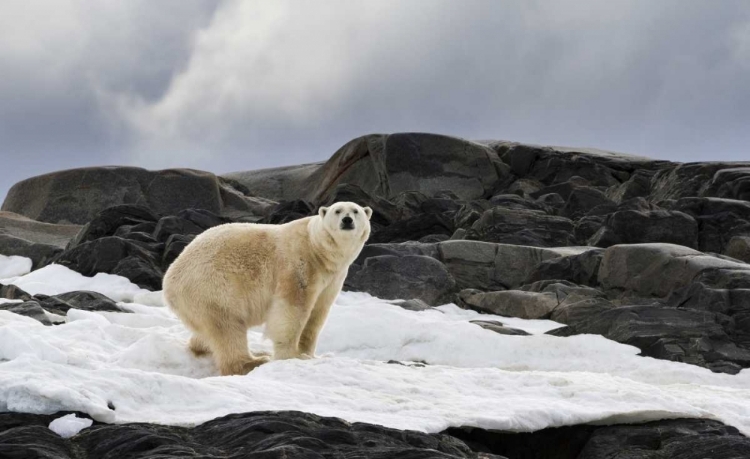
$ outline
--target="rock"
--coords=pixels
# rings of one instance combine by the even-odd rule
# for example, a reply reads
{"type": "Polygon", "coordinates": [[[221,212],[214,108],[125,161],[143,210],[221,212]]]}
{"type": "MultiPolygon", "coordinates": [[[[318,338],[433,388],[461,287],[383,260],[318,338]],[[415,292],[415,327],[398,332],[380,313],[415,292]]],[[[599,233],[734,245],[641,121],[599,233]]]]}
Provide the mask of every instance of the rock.
{"type": "Polygon", "coordinates": [[[325,162],[320,162],[300,165],[272,168],[259,170],[234,172],[222,175],[221,178],[239,184],[246,190],[245,194],[275,201],[291,201],[300,198],[304,193],[304,185],[310,181],[310,177],[323,166],[325,162]]]}
{"type": "Polygon", "coordinates": [[[620,203],[636,197],[645,197],[649,195],[651,191],[651,181],[655,173],[654,171],[644,170],[636,170],[627,181],[619,185],[614,185],[607,190],[607,197],[616,203],[620,203]]]}
{"type": "Polygon", "coordinates": [[[437,244],[438,253],[437,258],[443,263],[454,278],[459,289],[474,288],[487,291],[505,289],[520,286],[535,268],[542,262],[549,259],[578,254],[591,250],[589,247],[540,248],[506,244],[498,244],[476,241],[452,240],[437,244]]]}
{"type": "MultiPolygon", "coordinates": [[[[686,197],[720,197],[715,194],[719,191],[720,185],[718,181],[714,181],[717,173],[724,169],[732,169],[749,167],[750,163],[732,163],[709,162],[705,163],[690,163],[680,164],[675,167],[662,169],[655,174],[652,180],[652,200],[657,201],[672,199],[678,199],[686,197]]],[[[731,172],[729,177],[736,177],[731,172]]]]}
{"type": "Polygon", "coordinates": [[[611,302],[603,298],[587,298],[585,299],[568,299],[560,303],[551,313],[549,319],[567,325],[574,325],[583,322],[590,318],[615,307],[611,302]]]}
{"type": "Polygon", "coordinates": [[[154,291],[161,290],[162,286],[162,280],[164,273],[156,264],[155,260],[147,259],[137,256],[128,256],[118,262],[116,266],[111,270],[110,274],[120,275],[127,278],[140,287],[154,291]]]}
{"type": "Polygon", "coordinates": [[[728,459],[744,457],[750,457],[750,439],[743,436],[734,428],[710,420],[689,420],[682,419],[655,422],[639,425],[608,426],[597,429],[592,435],[577,459],[596,459],[614,457],[621,459],[654,459],[669,458],[692,459],[728,459]]]}
{"type": "Polygon", "coordinates": [[[195,237],[191,235],[184,235],[174,234],[167,239],[161,261],[161,266],[165,273],[169,266],[179,255],[184,249],[195,237]]]}
{"type": "Polygon", "coordinates": [[[534,194],[543,188],[545,186],[537,180],[529,179],[518,179],[513,182],[506,190],[507,193],[511,193],[526,198],[531,198],[533,193],[534,194]]]}
{"type": "Polygon", "coordinates": [[[695,220],[687,214],[681,212],[660,210],[646,211],[627,210],[616,212],[609,217],[603,227],[589,239],[588,245],[603,247],[624,243],[657,242],[671,243],[693,248],[697,247],[698,235],[698,226],[695,220]]]}
{"type": "Polygon", "coordinates": [[[476,450],[505,455],[510,458],[601,459],[735,459],[750,457],[750,440],[739,433],[737,429],[712,420],[702,419],[675,419],[636,424],[611,425],[605,426],[581,425],[552,428],[526,433],[487,431],[482,429],[452,428],[444,432],[461,439],[476,450]]]}
{"type": "Polygon", "coordinates": [[[207,457],[258,458],[319,458],[328,457],[387,458],[396,457],[404,459],[502,457],[489,455],[478,455],[461,441],[448,435],[395,430],[376,425],[360,423],[348,423],[335,418],[325,418],[310,414],[289,411],[285,412],[258,412],[228,415],[191,428],[148,424],[109,425],[96,423],[69,439],[62,438],[47,428],[52,419],[60,417],[63,413],[52,415],[31,415],[15,413],[0,413],[0,453],[3,457],[96,458],[150,458],[207,457]]]}
{"type": "Polygon", "coordinates": [[[36,295],[35,298],[44,310],[59,315],[66,315],[69,309],[79,309],[87,311],[102,312],[131,312],[122,308],[109,298],[99,293],[90,291],[72,291],[52,296],[36,295]]]}
{"type": "Polygon", "coordinates": [[[551,209],[542,203],[529,198],[525,198],[514,194],[499,194],[492,196],[489,200],[489,202],[492,207],[501,207],[507,209],[529,210],[550,213],[551,209]]]}
{"type": "Polygon", "coordinates": [[[500,322],[496,321],[478,320],[473,320],[469,322],[479,326],[483,328],[497,333],[505,335],[518,336],[529,336],[530,334],[526,331],[506,326],[500,322]]]}
{"type": "Polygon", "coordinates": [[[703,192],[702,196],[708,196],[738,200],[750,201],[750,163],[745,163],[746,167],[733,167],[717,170],[703,192]]]}
{"type": "Polygon", "coordinates": [[[724,252],[724,254],[731,257],[745,262],[746,263],[750,263],[750,236],[734,236],[729,242],[724,252]]]}
{"type": "Polygon", "coordinates": [[[540,293],[528,292],[517,290],[501,291],[475,294],[464,300],[468,306],[479,311],[510,317],[514,317],[526,319],[538,319],[548,317],[554,308],[558,306],[558,301],[556,295],[549,293],[540,293]]]}
{"type": "Polygon", "coordinates": [[[0,298],[11,299],[15,299],[27,301],[32,300],[32,296],[15,285],[6,285],[0,284],[0,298]]]}
{"type": "Polygon", "coordinates": [[[700,365],[713,370],[737,373],[741,368],[750,366],[750,351],[737,348],[729,337],[726,327],[731,327],[731,319],[724,315],[705,311],[690,310],[653,306],[624,306],[607,310],[564,328],[553,330],[548,333],[558,336],[569,336],[577,334],[588,333],[598,334],[618,342],[635,346],[642,350],[642,355],[700,365]]]}
{"type": "Polygon", "coordinates": [[[45,313],[44,309],[36,301],[26,301],[21,303],[4,303],[0,302],[0,310],[7,311],[32,318],[40,322],[45,325],[51,325],[51,322],[45,313]]]}
{"type": "Polygon", "coordinates": [[[10,189],[1,209],[13,212],[44,222],[83,224],[91,220],[102,210],[119,204],[137,204],[145,206],[157,214],[172,215],[189,208],[205,209],[217,214],[221,213],[223,206],[221,198],[219,178],[208,172],[184,169],[173,169],[153,171],[132,167],[91,167],[61,171],[30,178],[17,183],[10,189]]]}
{"type": "Polygon", "coordinates": [[[389,225],[401,219],[401,214],[402,210],[393,203],[383,198],[376,196],[372,196],[363,190],[359,186],[352,184],[339,184],[333,191],[326,202],[322,203],[325,207],[334,203],[343,201],[354,202],[363,207],[370,207],[373,211],[370,219],[371,223],[375,223],[381,225],[389,225]]]}
{"type": "Polygon", "coordinates": [[[614,205],[614,202],[609,199],[602,191],[592,187],[578,187],[572,190],[563,208],[561,213],[567,217],[573,219],[578,218],[587,214],[598,206],[614,205]]]}
{"type": "Polygon", "coordinates": [[[433,134],[399,133],[388,135],[374,134],[357,138],[344,145],[325,163],[251,172],[235,173],[225,175],[247,187],[251,194],[277,200],[304,199],[318,204],[328,202],[335,189],[342,184],[356,185],[371,196],[390,199],[405,191],[418,191],[428,196],[434,196],[444,190],[450,190],[461,199],[468,200],[489,195],[499,178],[507,173],[507,167],[502,164],[493,150],[484,145],[456,138],[433,134]]]}
{"type": "Polygon", "coordinates": [[[452,220],[440,214],[426,213],[411,218],[394,223],[389,226],[372,231],[368,243],[401,242],[412,240],[418,240],[426,236],[440,234],[448,238],[453,234],[454,230],[452,220]]]}
{"type": "Polygon", "coordinates": [[[32,269],[36,269],[47,264],[53,259],[61,253],[63,249],[57,246],[40,243],[34,243],[24,239],[0,233],[0,254],[7,255],[14,255],[26,257],[32,259],[32,269]]]}
{"type": "Polygon", "coordinates": [[[70,268],[86,276],[93,276],[99,272],[123,275],[141,287],[158,290],[160,288],[162,272],[158,266],[158,255],[135,242],[112,236],[109,236],[86,242],[62,253],[54,262],[70,268]]]}
{"type": "Polygon", "coordinates": [[[427,310],[433,308],[429,304],[419,299],[410,299],[406,300],[401,300],[393,301],[392,304],[396,305],[404,309],[412,311],[420,311],[427,310]]]}
{"type": "Polygon", "coordinates": [[[604,251],[603,249],[593,249],[577,254],[563,256],[542,261],[535,266],[528,275],[523,283],[530,283],[542,280],[556,279],[565,280],[578,284],[593,286],[598,285],[598,276],[599,268],[604,251]]]}
{"type": "Polygon", "coordinates": [[[103,237],[115,235],[123,226],[127,227],[128,231],[142,231],[154,228],[159,216],[154,213],[146,207],[137,205],[116,205],[102,210],[89,222],[80,230],[67,246],[67,250],[83,243],[92,241],[103,237]]]}
{"type": "Polygon", "coordinates": [[[205,230],[205,229],[190,221],[177,216],[166,216],[159,219],[152,236],[159,242],[166,242],[169,237],[176,234],[185,236],[194,236],[199,234],[205,230]]]}
{"type": "Polygon", "coordinates": [[[272,207],[264,218],[260,220],[260,223],[271,224],[281,224],[285,223],[316,214],[317,209],[309,202],[297,199],[299,200],[283,201],[272,207]]]}
{"type": "Polygon", "coordinates": [[[696,276],[705,271],[714,271],[719,270],[728,276],[734,271],[750,274],[750,265],[716,258],[686,247],[669,244],[633,244],[629,245],[615,245],[605,250],[601,263],[598,278],[599,282],[604,288],[631,292],[642,297],[657,297],[666,298],[670,293],[691,283],[696,276]]]}
{"type": "Polygon", "coordinates": [[[534,179],[546,185],[565,182],[574,177],[580,177],[594,186],[613,186],[627,180],[632,172],[639,169],[653,170],[670,167],[672,163],[641,157],[616,153],[593,149],[560,147],[547,147],[503,141],[492,141],[487,143],[509,167],[516,176],[527,179],[534,179]]]}
{"type": "Polygon", "coordinates": [[[0,253],[6,255],[15,255],[22,256],[32,259],[34,269],[44,265],[62,251],[68,243],[78,232],[82,228],[78,225],[61,225],[39,222],[15,213],[0,211],[0,253]]]}
{"type": "Polygon", "coordinates": [[[543,212],[527,210],[514,210],[498,207],[485,211],[480,218],[467,230],[466,239],[509,244],[514,244],[541,247],[554,247],[575,245],[573,235],[574,227],[572,221],[566,218],[549,215],[543,212]]]}
{"type": "Polygon", "coordinates": [[[683,198],[679,200],[659,203],[667,208],[680,211],[692,216],[699,223],[698,247],[700,251],[708,252],[723,253],[732,238],[736,236],[744,236],[750,234],[750,202],[716,198],[683,198]]]}
{"type": "Polygon", "coordinates": [[[389,254],[367,258],[359,271],[345,281],[345,285],[348,290],[363,291],[383,299],[419,299],[430,305],[437,305],[444,299],[446,295],[453,291],[456,283],[446,268],[438,261],[431,257],[415,255],[409,255],[398,257],[389,254]]]}

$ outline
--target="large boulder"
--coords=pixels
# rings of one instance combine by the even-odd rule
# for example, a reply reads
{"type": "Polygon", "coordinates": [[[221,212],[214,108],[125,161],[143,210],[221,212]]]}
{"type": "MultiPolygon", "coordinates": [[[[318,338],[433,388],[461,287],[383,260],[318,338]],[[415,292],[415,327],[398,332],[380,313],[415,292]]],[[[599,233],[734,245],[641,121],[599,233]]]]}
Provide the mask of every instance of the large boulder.
{"type": "Polygon", "coordinates": [[[431,257],[416,255],[408,255],[400,257],[389,255],[381,255],[365,259],[363,266],[347,278],[345,286],[347,290],[364,291],[383,299],[419,299],[430,305],[437,305],[446,300],[446,296],[454,290],[455,281],[443,264],[431,257]]]}
{"type": "Polygon", "coordinates": [[[609,309],[562,328],[554,330],[548,333],[558,336],[569,336],[577,334],[598,334],[615,341],[635,346],[642,350],[642,355],[700,365],[713,370],[735,374],[750,365],[750,350],[740,348],[732,340],[730,336],[733,324],[730,318],[722,314],[705,311],[680,309],[653,305],[646,306],[627,306],[609,309]]]}
{"type": "MultiPolygon", "coordinates": [[[[1,210],[17,213],[42,222],[84,224],[105,208],[122,204],[136,204],[144,206],[159,214],[172,215],[189,208],[203,209],[219,214],[232,209],[223,201],[222,190],[230,190],[232,202],[236,206],[245,198],[231,191],[231,184],[208,172],[185,169],[173,169],[154,171],[132,167],[92,167],[59,171],[30,178],[17,183],[10,189],[1,210]]],[[[255,204],[246,201],[245,212],[255,204]]],[[[258,207],[264,207],[256,202],[258,207]]]]}
{"type": "Polygon", "coordinates": [[[702,253],[686,247],[670,244],[644,244],[616,245],[605,250],[598,273],[598,281],[604,288],[633,293],[638,296],[666,298],[673,292],[692,283],[698,275],[704,272],[714,272],[718,271],[727,276],[735,270],[745,275],[750,275],[750,265],[722,259],[702,253]]]}
{"type": "Polygon", "coordinates": [[[368,135],[354,139],[343,146],[325,163],[229,174],[225,176],[242,184],[253,194],[276,200],[304,199],[318,204],[328,202],[340,184],[354,184],[370,195],[389,199],[405,191],[417,191],[429,196],[433,196],[444,190],[450,190],[461,199],[473,199],[490,195],[500,177],[507,173],[507,168],[498,158],[493,150],[484,145],[457,138],[433,134],[409,133],[400,133],[391,135],[377,134],[368,135]]]}
{"type": "Polygon", "coordinates": [[[73,237],[80,231],[81,227],[77,225],[53,224],[39,222],[15,213],[2,211],[0,215],[0,254],[24,256],[31,259],[33,264],[33,270],[48,262],[62,251],[73,237]]]}

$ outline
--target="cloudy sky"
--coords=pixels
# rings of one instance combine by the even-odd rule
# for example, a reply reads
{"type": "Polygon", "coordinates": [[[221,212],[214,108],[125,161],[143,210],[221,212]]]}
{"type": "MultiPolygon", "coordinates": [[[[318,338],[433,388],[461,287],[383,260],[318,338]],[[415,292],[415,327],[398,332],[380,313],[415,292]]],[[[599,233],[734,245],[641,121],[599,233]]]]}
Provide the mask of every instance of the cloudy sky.
{"type": "Polygon", "coordinates": [[[606,0],[517,0],[241,1],[184,0],[68,1],[7,0],[0,3],[0,199],[14,182],[33,175],[71,167],[119,164],[150,168],[191,167],[220,173],[324,160],[349,139],[371,132],[428,131],[476,139],[502,139],[545,144],[594,147],[680,161],[750,159],[750,2],[743,0],[606,0]]]}

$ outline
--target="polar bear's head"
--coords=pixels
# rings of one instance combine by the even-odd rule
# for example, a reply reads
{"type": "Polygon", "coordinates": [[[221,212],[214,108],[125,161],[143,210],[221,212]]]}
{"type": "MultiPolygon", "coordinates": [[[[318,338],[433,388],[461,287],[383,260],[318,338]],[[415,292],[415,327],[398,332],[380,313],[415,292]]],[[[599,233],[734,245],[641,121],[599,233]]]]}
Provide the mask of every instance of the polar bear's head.
{"type": "Polygon", "coordinates": [[[358,239],[369,237],[370,229],[370,224],[369,220],[372,214],[371,208],[367,207],[362,207],[352,202],[338,202],[328,207],[321,207],[319,210],[319,215],[323,221],[323,225],[329,233],[336,235],[358,239]]]}

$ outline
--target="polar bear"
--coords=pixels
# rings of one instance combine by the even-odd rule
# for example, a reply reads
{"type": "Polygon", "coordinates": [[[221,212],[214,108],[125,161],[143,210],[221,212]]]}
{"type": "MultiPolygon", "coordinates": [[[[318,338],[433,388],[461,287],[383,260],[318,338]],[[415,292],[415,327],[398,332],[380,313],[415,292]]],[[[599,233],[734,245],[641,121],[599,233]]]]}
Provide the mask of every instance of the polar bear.
{"type": "Polygon", "coordinates": [[[321,207],[317,215],[278,225],[231,223],[213,227],[195,238],[168,268],[163,281],[164,298],[170,307],[192,332],[188,347],[197,355],[212,353],[222,375],[245,374],[270,359],[248,352],[247,328],[266,323],[266,334],[273,342],[273,359],[313,358],[318,335],[327,317],[330,307],[341,289],[350,265],[359,254],[370,233],[371,209],[351,202],[339,202],[327,207],[321,207]]]}

